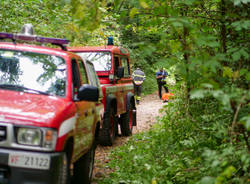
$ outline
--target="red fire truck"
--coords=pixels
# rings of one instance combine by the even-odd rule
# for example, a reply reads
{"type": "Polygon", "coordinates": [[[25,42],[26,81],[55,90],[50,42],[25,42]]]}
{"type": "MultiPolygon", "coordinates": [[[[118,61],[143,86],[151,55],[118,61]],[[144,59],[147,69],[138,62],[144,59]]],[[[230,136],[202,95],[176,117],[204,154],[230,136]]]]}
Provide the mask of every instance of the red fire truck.
{"type": "Polygon", "coordinates": [[[128,50],[124,48],[112,45],[112,43],[105,46],[98,46],[78,47],[68,48],[69,51],[74,52],[80,56],[85,60],[87,60],[93,63],[101,84],[104,97],[102,101],[104,105],[104,110],[105,110],[103,123],[101,127],[100,134],[99,138],[100,144],[109,146],[113,144],[115,137],[118,133],[118,126],[119,124],[122,135],[127,136],[131,135],[132,133],[133,126],[136,126],[136,109],[133,88],[134,90],[131,76],[129,54],[128,50]]]}
{"type": "Polygon", "coordinates": [[[71,183],[84,184],[90,183],[92,174],[97,137],[103,113],[102,92],[100,89],[99,82],[92,63],[83,60],[76,54],[65,51],[65,46],[68,42],[67,40],[34,36],[25,32],[21,34],[0,33],[0,142],[0,184],[25,184],[29,183],[36,184],[67,184],[71,183]],[[54,49],[49,47],[27,44],[19,44],[17,41],[58,45],[63,49],[54,49]],[[7,39],[13,40],[10,42],[2,42],[7,39]]]}

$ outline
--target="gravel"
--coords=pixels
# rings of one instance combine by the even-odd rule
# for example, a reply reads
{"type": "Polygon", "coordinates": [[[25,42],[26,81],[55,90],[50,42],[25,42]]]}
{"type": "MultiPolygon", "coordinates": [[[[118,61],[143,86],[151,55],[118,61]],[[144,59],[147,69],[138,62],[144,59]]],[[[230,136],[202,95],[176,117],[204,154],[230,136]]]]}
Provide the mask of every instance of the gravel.
{"type": "MultiPolygon", "coordinates": [[[[156,117],[160,116],[160,112],[158,111],[167,103],[163,103],[159,98],[156,91],[156,93],[142,97],[142,99],[139,105],[137,105],[137,125],[133,130],[133,134],[139,133],[140,132],[147,131],[156,121],[156,117]]],[[[102,146],[98,146],[96,150],[95,160],[95,164],[93,172],[93,180],[92,184],[97,184],[98,182],[98,178],[103,177],[112,171],[104,165],[110,161],[109,154],[110,151],[115,148],[118,147],[127,142],[130,137],[126,137],[118,136],[115,140],[113,146],[108,146],[104,147],[102,146]]]]}

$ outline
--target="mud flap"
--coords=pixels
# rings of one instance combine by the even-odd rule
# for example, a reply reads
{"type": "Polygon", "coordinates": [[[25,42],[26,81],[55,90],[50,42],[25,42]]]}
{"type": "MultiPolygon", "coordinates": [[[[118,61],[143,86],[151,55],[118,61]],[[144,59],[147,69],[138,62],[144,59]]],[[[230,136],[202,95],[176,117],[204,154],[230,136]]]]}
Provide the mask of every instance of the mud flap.
{"type": "Polygon", "coordinates": [[[131,117],[133,117],[132,121],[132,125],[135,126],[137,125],[136,113],[136,109],[133,109],[133,116],[131,117]]]}

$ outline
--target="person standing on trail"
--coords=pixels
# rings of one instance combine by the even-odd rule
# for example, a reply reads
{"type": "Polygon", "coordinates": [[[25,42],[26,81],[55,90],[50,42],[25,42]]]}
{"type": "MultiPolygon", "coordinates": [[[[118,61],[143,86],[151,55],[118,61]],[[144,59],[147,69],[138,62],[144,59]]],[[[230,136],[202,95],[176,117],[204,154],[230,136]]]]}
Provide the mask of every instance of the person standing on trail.
{"type": "Polygon", "coordinates": [[[141,68],[136,68],[136,70],[132,73],[132,77],[134,86],[134,90],[136,102],[138,105],[140,102],[141,98],[142,84],[146,77],[143,71],[141,70],[139,69],[141,68]]]}
{"type": "Polygon", "coordinates": [[[166,80],[165,80],[167,76],[167,72],[163,69],[163,66],[161,69],[156,72],[156,76],[158,87],[159,98],[161,99],[162,97],[162,87],[164,87],[166,93],[170,92],[169,91],[167,86],[165,86],[166,84],[166,80]]]}

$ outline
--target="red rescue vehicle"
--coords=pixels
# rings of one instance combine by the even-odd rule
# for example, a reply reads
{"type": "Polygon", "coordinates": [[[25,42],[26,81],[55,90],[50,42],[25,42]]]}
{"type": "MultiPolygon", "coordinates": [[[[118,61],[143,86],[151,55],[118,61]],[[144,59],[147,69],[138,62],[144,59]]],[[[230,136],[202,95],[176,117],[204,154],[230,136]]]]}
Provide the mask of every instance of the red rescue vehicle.
{"type": "Polygon", "coordinates": [[[118,125],[120,125],[122,135],[127,136],[131,135],[132,133],[133,126],[136,126],[136,110],[133,85],[131,75],[129,53],[127,49],[113,45],[113,40],[108,40],[112,42],[107,45],[103,46],[98,46],[76,47],[68,48],[69,51],[74,52],[80,56],[85,60],[87,60],[93,63],[101,84],[104,97],[102,101],[104,105],[104,120],[100,132],[99,140],[102,145],[112,145],[115,138],[118,132],[118,125]]]}
{"type": "Polygon", "coordinates": [[[102,91],[98,90],[99,86],[99,82],[92,63],[84,61],[76,54],[65,51],[65,46],[68,42],[67,40],[34,36],[26,33],[18,34],[0,33],[0,142],[0,184],[67,184],[71,183],[84,184],[90,183],[92,174],[97,137],[99,128],[101,121],[101,112],[104,112],[102,102],[102,91]],[[59,45],[63,49],[54,49],[49,47],[26,44],[18,44],[17,41],[25,42],[30,41],[34,43],[50,44],[59,45]],[[6,39],[10,39],[13,42],[2,42],[6,39]]]}

